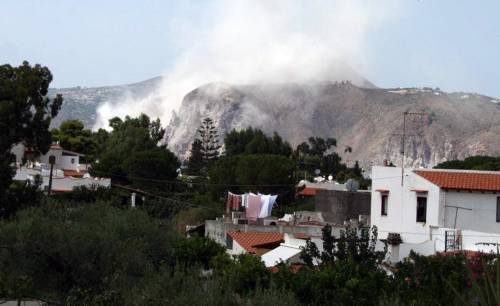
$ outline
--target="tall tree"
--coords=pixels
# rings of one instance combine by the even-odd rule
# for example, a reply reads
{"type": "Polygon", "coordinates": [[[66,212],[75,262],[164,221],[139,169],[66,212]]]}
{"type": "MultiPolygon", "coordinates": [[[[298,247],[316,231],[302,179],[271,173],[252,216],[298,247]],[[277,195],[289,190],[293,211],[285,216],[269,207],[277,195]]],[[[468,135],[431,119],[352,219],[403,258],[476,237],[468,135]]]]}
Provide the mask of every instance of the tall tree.
{"type": "Polygon", "coordinates": [[[332,138],[328,138],[326,139],[318,137],[309,137],[308,142],[304,142],[297,146],[295,154],[299,159],[301,165],[301,169],[313,173],[316,169],[320,169],[322,174],[336,174],[347,169],[346,165],[341,162],[341,157],[335,152],[331,152],[332,148],[336,147],[336,139],[332,138]]]}
{"type": "Polygon", "coordinates": [[[201,142],[201,155],[202,153],[204,163],[208,164],[219,156],[219,151],[221,147],[219,143],[219,136],[215,126],[211,118],[205,118],[200,126],[198,130],[198,138],[201,142]]]}
{"type": "Polygon", "coordinates": [[[292,152],[290,144],[282,139],[280,135],[274,133],[272,137],[268,137],[262,130],[249,127],[249,128],[240,131],[232,130],[226,135],[224,140],[225,148],[225,152],[227,156],[231,156],[243,154],[264,154],[281,155],[287,157],[291,156],[292,152]]]}
{"type": "Polygon", "coordinates": [[[10,151],[13,145],[22,142],[43,154],[47,152],[51,143],[51,135],[49,131],[50,122],[58,113],[63,101],[62,95],[57,95],[53,100],[47,97],[49,85],[53,78],[49,69],[40,65],[31,66],[26,60],[19,68],[8,65],[0,65],[0,199],[12,181],[13,171],[11,167],[12,157],[10,151]]]}
{"type": "Polygon", "coordinates": [[[114,118],[110,120],[110,126],[114,129],[108,135],[103,132],[99,132],[99,136],[104,142],[97,159],[92,165],[92,173],[98,176],[108,176],[124,183],[131,183],[142,188],[147,187],[161,187],[161,181],[174,179],[177,175],[176,170],[179,165],[177,157],[163,145],[159,145],[159,141],[163,139],[164,131],[159,120],[151,121],[149,117],[143,114],[136,118],[127,117],[123,120],[119,118],[114,118]]]}
{"type": "Polygon", "coordinates": [[[197,139],[195,139],[191,147],[191,153],[187,163],[188,170],[189,174],[195,175],[200,173],[204,167],[204,157],[202,153],[202,144],[201,140],[197,139]]]}
{"type": "Polygon", "coordinates": [[[53,141],[58,141],[63,148],[67,150],[78,152],[86,155],[87,159],[91,161],[93,156],[95,155],[96,147],[96,142],[94,138],[90,129],[85,129],[83,124],[80,120],[76,119],[70,119],[62,122],[58,129],[52,129],[51,132],[53,141]]]}

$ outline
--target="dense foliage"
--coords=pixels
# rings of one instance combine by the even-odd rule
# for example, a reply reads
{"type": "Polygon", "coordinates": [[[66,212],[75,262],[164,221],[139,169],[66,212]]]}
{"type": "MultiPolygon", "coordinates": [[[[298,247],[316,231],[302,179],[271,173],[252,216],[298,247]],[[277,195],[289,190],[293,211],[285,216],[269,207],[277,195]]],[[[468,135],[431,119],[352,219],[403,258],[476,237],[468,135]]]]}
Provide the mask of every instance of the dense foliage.
{"type": "Polygon", "coordinates": [[[267,269],[257,256],[247,254],[231,259],[225,252],[225,248],[211,240],[202,237],[182,238],[163,222],[146,214],[146,209],[118,208],[104,190],[95,191],[99,198],[110,198],[110,202],[87,200],[81,196],[90,192],[83,190],[73,197],[65,196],[19,213],[16,218],[0,221],[0,297],[15,300],[34,299],[58,304],[73,305],[266,305],[271,304],[282,305],[453,305],[460,301],[470,301],[487,294],[495,296],[494,267],[490,257],[472,262],[462,254],[426,257],[413,254],[406,260],[391,268],[383,265],[384,250],[376,247],[376,230],[346,228],[338,237],[334,236],[330,227],[324,227],[322,249],[309,241],[303,251],[304,266],[297,270],[283,263],[274,270],[267,269]],[[483,275],[492,275],[486,281],[483,275]]]}
{"type": "Polygon", "coordinates": [[[0,65],[0,204],[4,204],[4,193],[11,183],[14,172],[11,167],[12,157],[10,150],[16,144],[22,142],[37,151],[44,153],[48,151],[51,143],[51,136],[49,130],[51,119],[57,115],[63,101],[62,96],[58,95],[52,100],[47,97],[48,89],[52,79],[52,75],[48,68],[38,65],[32,66],[26,61],[20,67],[14,67],[6,65],[0,65]]]}
{"type": "Polygon", "coordinates": [[[99,159],[92,164],[92,173],[98,176],[108,176],[118,182],[130,183],[135,186],[142,188],[146,186],[157,189],[163,189],[169,185],[163,181],[168,180],[173,180],[177,175],[176,171],[180,165],[177,157],[164,146],[159,144],[164,135],[164,129],[162,128],[159,120],[151,121],[149,117],[143,114],[137,118],[131,118],[127,116],[124,121],[118,118],[114,118],[110,120],[110,125],[113,129],[106,138],[102,153],[97,156],[99,159]]]}
{"type": "Polygon", "coordinates": [[[87,155],[84,158],[89,161],[93,161],[93,157],[96,153],[96,147],[97,145],[92,132],[90,129],[85,129],[83,124],[80,120],[76,119],[70,119],[62,122],[58,129],[51,129],[52,138],[53,142],[58,142],[64,149],[87,155]]]}
{"type": "Polygon", "coordinates": [[[500,171],[500,157],[484,156],[473,156],[465,158],[464,160],[453,160],[444,162],[437,165],[433,168],[440,169],[453,169],[476,170],[500,171]]]}
{"type": "MultiPolygon", "coordinates": [[[[298,160],[299,170],[304,172],[306,178],[316,176],[318,175],[318,169],[320,175],[325,176],[331,175],[340,183],[344,183],[349,179],[354,179],[358,181],[361,189],[367,189],[371,182],[363,177],[363,171],[360,167],[357,160],[351,169],[346,164],[342,162],[342,159],[338,153],[333,150],[337,144],[336,139],[330,138],[310,137],[307,142],[304,142],[297,146],[295,151],[295,155],[298,160]]],[[[352,153],[352,148],[346,146],[345,153],[352,153]]]]}
{"type": "Polygon", "coordinates": [[[291,156],[292,152],[292,149],[289,143],[285,141],[275,132],[272,137],[265,135],[263,131],[258,129],[251,128],[244,129],[240,131],[233,130],[226,134],[224,141],[225,147],[225,152],[226,156],[263,154],[270,155],[281,155],[287,157],[291,156]]]}
{"type": "Polygon", "coordinates": [[[234,192],[246,192],[250,191],[268,193],[277,193],[282,195],[282,199],[288,194],[293,195],[295,178],[294,178],[295,163],[292,159],[278,155],[238,155],[223,157],[214,164],[210,172],[210,181],[213,192],[221,193],[229,189],[234,192]]]}

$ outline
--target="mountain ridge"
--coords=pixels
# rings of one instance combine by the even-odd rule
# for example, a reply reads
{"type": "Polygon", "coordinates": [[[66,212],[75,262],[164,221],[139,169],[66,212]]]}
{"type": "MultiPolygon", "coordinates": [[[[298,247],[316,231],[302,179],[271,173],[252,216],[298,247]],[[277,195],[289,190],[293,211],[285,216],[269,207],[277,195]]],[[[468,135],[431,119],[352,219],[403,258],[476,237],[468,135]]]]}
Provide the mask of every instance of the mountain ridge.
{"type": "MultiPolygon", "coordinates": [[[[385,159],[393,161],[397,164],[400,160],[400,138],[393,135],[400,133],[403,111],[424,111],[428,113],[417,132],[422,133],[421,137],[412,136],[407,139],[407,166],[432,166],[441,161],[479,154],[500,154],[500,141],[496,135],[500,135],[500,99],[474,93],[460,92],[447,93],[435,88],[395,88],[359,87],[347,81],[339,82],[275,83],[236,85],[228,83],[209,83],[196,88],[186,94],[180,107],[166,126],[166,135],[169,147],[182,158],[187,158],[190,144],[194,138],[197,127],[204,117],[211,117],[216,122],[222,136],[233,128],[240,129],[250,126],[263,129],[267,133],[277,132],[294,145],[306,140],[310,136],[338,138],[338,150],[346,161],[360,160],[363,166],[368,167],[385,159]],[[353,154],[343,153],[343,146],[353,147],[353,154]]],[[[65,119],[78,118],[88,127],[92,127],[96,119],[97,106],[106,101],[117,102],[127,95],[140,98],[149,94],[161,84],[162,78],[158,77],[141,82],[118,86],[57,88],[49,89],[49,94],[62,93],[65,100],[59,116],[52,122],[55,127],[65,119]]],[[[410,132],[414,133],[416,126],[410,126],[410,132]]]]}

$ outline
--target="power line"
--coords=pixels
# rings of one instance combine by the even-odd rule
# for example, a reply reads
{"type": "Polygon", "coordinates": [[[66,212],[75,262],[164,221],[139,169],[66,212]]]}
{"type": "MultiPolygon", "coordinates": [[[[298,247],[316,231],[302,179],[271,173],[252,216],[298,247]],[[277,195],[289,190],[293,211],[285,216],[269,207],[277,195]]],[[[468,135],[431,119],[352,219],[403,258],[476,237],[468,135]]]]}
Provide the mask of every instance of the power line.
{"type": "Polygon", "coordinates": [[[93,171],[93,172],[101,175],[105,175],[110,176],[119,177],[132,180],[137,180],[154,182],[161,183],[169,183],[174,184],[193,185],[213,186],[234,187],[278,187],[295,186],[295,184],[231,184],[213,183],[191,182],[185,182],[177,180],[170,180],[158,179],[148,178],[136,176],[121,175],[115,174],[99,171],[93,171]]]}
{"type": "Polygon", "coordinates": [[[218,210],[210,207],[179,200],[170,198],[153,193],[143,190],[130,187],[116,184],[112,184],[113,187],[115,187],[135,192],[144,194],[150,196],[166,200],[172,202],[183,204],[194,207],[204,208],[210,210],[212,210],[216,212],[221,212],[218,210]]]}

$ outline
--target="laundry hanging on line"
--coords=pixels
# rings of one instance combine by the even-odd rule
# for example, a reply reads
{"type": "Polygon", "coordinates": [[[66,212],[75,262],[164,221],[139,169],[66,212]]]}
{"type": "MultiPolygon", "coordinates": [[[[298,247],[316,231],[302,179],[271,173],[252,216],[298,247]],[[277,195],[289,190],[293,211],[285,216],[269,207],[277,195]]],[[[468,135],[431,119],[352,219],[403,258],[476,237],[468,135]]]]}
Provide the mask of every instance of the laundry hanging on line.
{"type": "Polygon", "coordinates": [[[234,194],[228,191],[227,202],[227,213],[229,214],[230,211],[239,211],[243,206],[246,211],[246,215],[247,219],[251,220],[255,220],[258,218],[263,218],[271,216],[273,206],[276,202],[278,195],[270,195],[249,193],[241,194],[234,194]]]}
{"type": "Polygon", "coordinates": [[[230,211],[239,211],[242,206],[242,195],[234,194],[230,192],[228,192],[226,207],[226,212],[229,214],[230,211]]]}

